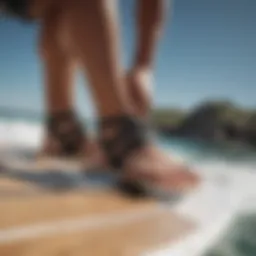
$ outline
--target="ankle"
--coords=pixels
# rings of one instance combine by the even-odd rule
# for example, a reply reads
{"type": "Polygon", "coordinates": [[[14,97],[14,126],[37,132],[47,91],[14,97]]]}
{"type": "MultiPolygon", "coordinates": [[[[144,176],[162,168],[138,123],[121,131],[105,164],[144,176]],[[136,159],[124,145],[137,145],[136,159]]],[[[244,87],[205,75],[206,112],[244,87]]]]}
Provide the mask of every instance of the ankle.
{"type": "Polygon", "coordinates": [[[73,106],[71,104],[67,103],[65,103],[62,101],[59,102],[55,100],[54,103],[55,104],[49,104],[51,103],[46,104],[48,105],[47,111],[46,109],[48,115],[58,115],[58,113],[65,113],[69,112],[70,114],[70,112],[74,113],[75,112],[73,106]]]}
{"type": "Polygon", "coordinates": [[[133,111],[133,108],[131,102],[127,100],[128,101],[123,101],[121,102],[117,101],[117,103],[113,102],[108,102],[106,105],[106,102],[98,107],[99,111],[98,111],[100,118],[109,118],[123,116],[128,116],[132,115],[133,111]]]}

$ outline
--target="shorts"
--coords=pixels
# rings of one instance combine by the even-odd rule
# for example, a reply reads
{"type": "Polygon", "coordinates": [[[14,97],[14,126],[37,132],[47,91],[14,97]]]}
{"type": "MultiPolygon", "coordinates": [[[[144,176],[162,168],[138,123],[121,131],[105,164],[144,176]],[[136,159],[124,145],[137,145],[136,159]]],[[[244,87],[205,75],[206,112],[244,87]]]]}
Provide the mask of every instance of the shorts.
{"type": "Polygon", "coordinates": [[[30,19],[29,12],[29,5],[30,5],[32,0],[0,0],[0,2],[3,6],[4,7],[4,11],[8,14],[15,16],[19,18],[26,19],[30,19]]]}

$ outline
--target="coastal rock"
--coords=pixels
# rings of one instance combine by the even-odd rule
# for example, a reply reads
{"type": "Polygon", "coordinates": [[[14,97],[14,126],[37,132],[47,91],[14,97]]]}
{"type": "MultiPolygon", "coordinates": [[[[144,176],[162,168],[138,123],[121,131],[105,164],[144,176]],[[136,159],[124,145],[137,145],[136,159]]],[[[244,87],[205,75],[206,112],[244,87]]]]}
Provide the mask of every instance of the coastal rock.
{"type": "Polygon", "coordinates": [[[216,141],[226,139],[226,135],[221,115],[221,111],[219,107],[213,104],[206,104],[200,106],[193,111],[181,124],[177,129],[176,132],[177,135],[182,136],[198,139],[208,140],[212,141],[216,141]]]}
{"type": "Polygon", "coordinates": [[[207,102],[200,105],[191,112],[187,114],[181,114],[181,112],[175,112],[172,110],[169,112],[165,109],[164,116],[162,111],[159,119],[161,122],[156,122],[159,130],[161,134],[169,136],[178,136],[186,138],[196,139],[215,142],[229,142],[256,147],[256,112],[252,110],[246,110],[228,102],[207,102]],[[175,119],[175,122],[171,121],[175,119]]]}

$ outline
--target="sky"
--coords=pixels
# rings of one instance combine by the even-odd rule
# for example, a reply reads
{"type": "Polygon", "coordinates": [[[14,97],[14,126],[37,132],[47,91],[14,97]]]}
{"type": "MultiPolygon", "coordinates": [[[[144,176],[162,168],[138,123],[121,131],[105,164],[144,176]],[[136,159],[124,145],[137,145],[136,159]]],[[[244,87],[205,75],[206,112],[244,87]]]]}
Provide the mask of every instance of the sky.
{"type": "MultiPolygon", "coordinates": [[[[176,0],[168,11],[163,38],[158,47],[155,69],[155,90],[154,99],[156,107],[174,107],[188,109],[205,100],[212,99],[230,100],[242,106],[252,108],[256,106],[256,0],[176,0]]],[[[38,24],[25,24],[13,19],[1,19],[0,24],[0,106],[12,107],[40,111],[44,109],[43,76],[41,64],[37,52],[37,45],[39,30],[38,24]]],[[[136,0],[120,0],[120,19],[122,42],[122,56],[124,63],[128,68],[134,55],[135,37],[135,7],[136,0]]],[[[93,114],[94,108],[85,80],[79,75],[76,84],[77,104],[78,110],[87,115],[93,114]]]]}

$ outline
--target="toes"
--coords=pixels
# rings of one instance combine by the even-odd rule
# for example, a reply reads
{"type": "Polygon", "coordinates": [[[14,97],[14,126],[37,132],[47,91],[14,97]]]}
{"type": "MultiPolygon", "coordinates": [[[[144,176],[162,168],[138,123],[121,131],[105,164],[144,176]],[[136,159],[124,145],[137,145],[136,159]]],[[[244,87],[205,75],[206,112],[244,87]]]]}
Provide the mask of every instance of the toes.
{"type": "Polygon", "coordinates": [[[180,192],[178,191],[186,192],[191,190],[198,186],[200,182],[199,176],[195,173],[191,171],[190,167],[177,165],[175,167],[173,163],[166,168],[162,169],[161,171],[153,168],[146,170],[142,171],[142,170],[136,172],[133,170],[132,172],[128,172],[129,179],[145,181],[150,183],[165,190],[175,191],[180,192]]]}
{"type": "Polygon", "coordinates": [[[175,168],[175,172],[174,170],[169,177],[169,179],[170,179],[177,182],[177,184],[188,184],[193,185],[199,182],[199,177],[196,173],[192,172],[192,171],[189,167],[185,166],[179,166],[175,168]]]}

